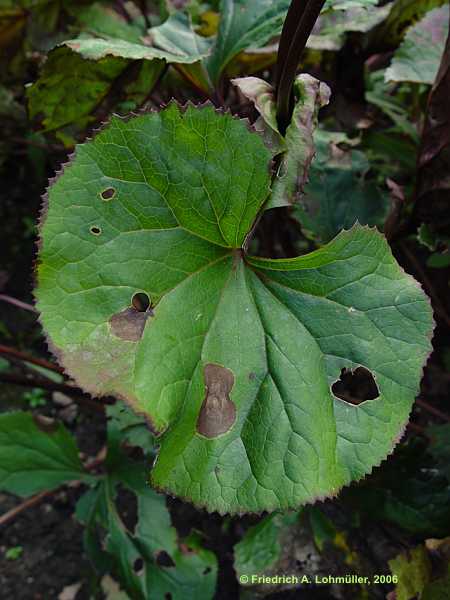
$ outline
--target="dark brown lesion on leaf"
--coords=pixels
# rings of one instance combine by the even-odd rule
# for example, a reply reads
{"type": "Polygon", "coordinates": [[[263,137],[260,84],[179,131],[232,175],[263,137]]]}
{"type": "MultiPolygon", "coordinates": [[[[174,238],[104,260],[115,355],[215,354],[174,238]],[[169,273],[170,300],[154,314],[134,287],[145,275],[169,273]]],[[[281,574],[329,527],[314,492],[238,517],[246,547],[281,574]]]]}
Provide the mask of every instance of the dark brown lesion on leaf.
{"type": "Polygon", "coordinates": [[[132,297],[131,306],[112,316],[109,321],[112,333],[123,340],[136,342],[141,339],[148,318],[154,315],[151,305],[150,298],[144,293],[137,293],[132,297]]]}
{"type": "Polygon", "coordinates": [[[222,366],[210,363],[205,365],[204,370],[204,374],[206,393],[197,421],[197,432],[208,438],[214,438],[229,431],[233,425],[236,419],[236,409],[235,405],[229,396],[234,384],[234,375],[230,370],[222,366]]]}
{"type": "Polygon", "coordinates": [[[107,201],[112,199],[116,193],[116,191],[114,188],[110,187],[108,188],[107,188],[101,192],[101,196],[104,201],[107,201]]]}

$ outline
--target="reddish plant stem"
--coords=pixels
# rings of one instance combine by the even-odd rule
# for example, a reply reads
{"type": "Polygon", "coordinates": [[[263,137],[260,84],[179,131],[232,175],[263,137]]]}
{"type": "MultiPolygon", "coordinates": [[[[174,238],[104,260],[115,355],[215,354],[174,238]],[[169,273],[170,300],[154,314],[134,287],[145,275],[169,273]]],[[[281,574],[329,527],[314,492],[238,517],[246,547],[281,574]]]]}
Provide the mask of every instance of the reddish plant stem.
{"type": "Polygon", "coordinates": [[[14,374],[2,373],[0,376],[0,382],[9,384],[18,385],[26,387],[45,389],[51,391],[59,391],[71,397],[76,402],[98,412],[104,413],[104,405],[92,399],[79,388],[64,384],[61,384],[44,379],[30,378],[21,377],[14,374]]]}
{"type": "MultiPolygon", "coordinates": [[[[50,497],[59,491],[64,486],[60,486],[50,490],[45,490],[28,498],[18,505],[0,516],[0,526],[7,524],[23,512],[28,509],[39,504],[45,499],[50,497]]],[[[106,449],[104,447],[92,462],[83,464],[86,471],[91,471],[103,463],[106,456],[106,449]]],[[[75,482],[75,481],[70,484],[80,484],[81,482],[75,482]]]]}
{"type": "Polygon", "coordinates": [[[33,306],[29,304],[17,299],[5,294],[0,294],[0,300],[4,301],[11,304],[28,311],[36,313],[37,309],[33,306]]]}
{"type": "Polygon", "coordinates": [[[12,347],[0,344],[0,355],[9,356],[16,358],[22,361],[37,365],[49,370],[62,374],[64,373],[64,370],[59,366],[44,359],[37,358],[33,356],[18,350],[12,347]]]}
{"type": "Polygon", "coordinates": [[[442,411],[434,407],[425,401],[419,398],[416,399],[416,404],[431,414],[440,418],[448,422],[450,422],[450,416],[445,413],[442,411]]]}
{"type": "Polygon", "coordinates": [[[33,507],[41,502],[46,498],[52,495],[57,490],[45,490],[27,499],[17,506],[8,511],[0,516],[0,526],[4,525],[12,520],[21,513],[29,508],[33,507]]]}

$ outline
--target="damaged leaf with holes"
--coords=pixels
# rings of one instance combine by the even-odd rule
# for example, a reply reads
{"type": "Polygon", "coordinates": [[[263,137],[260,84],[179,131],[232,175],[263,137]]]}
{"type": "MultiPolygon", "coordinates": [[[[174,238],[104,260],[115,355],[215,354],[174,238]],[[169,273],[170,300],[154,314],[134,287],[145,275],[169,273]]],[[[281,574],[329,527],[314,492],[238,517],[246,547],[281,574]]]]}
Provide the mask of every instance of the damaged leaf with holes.
{"type": "Polygon", "coordinates": [[[164,109],[125,120],[116,117],[93,140],[77,147],[76,154],[49,188],[40,225],[37,303],[51,348],[76,382],[93,395],[117,395],[143,415],[158,437],[159,453],[150,475],[152,486],[224,514],[290,509],[337,493],[342,486],[367,474],[388,455],[401,436],[419,386],[423,365],[430,351],[433,322],[429,302],[418,283],[398,266],[384,237],[375,230],[356,225],[313,253],[291,259],[271,259],[249,256],[246,250],[258,214],[270,200],[271,152],[246,122],[215,111],[211,106],[181,108],[174,102],[164,109]],[[355,403],[341,399],[333,390],[342,373],[366,369],[376,386],[376,397],[355,403]]]}

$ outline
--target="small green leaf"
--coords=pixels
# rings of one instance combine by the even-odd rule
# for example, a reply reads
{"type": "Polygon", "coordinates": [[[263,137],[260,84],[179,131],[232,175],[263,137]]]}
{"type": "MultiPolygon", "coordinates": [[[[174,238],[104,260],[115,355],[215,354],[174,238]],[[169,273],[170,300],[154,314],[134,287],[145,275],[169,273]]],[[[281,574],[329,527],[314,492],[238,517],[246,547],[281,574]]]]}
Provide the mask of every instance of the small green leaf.
{"type": "Polygon", "coordinates": [[[217,577],[217,559],[211,551],[204,549],[196,536],[192,535],[185,539],[179,539],[176,530],[172,525],[165,497],[155,492],[146,484],[144,466],[129,462],[124,456],[121,471],[110,470],[111,465],[106,462],[107,476],[96,487],[85,494],[77,503],[77,518],[86,525],[85,537],[86,551],[99,570],[107,570],[115,575],[123,588],[136,600],[164,600],[169,596],[175,600],[198,597],[206,600],[213,599],[217,577]],[[138,513],[135,531],[128,530],[120,516],[115,500],[118,484],[124,484],[137,498],[138,513]],[[106,538],[99,536],[98,525],[106,534],[106,538]]]}
{"type": "Polygon", "coordinates": [[[291,530],[294,524],[298,522],[299,514],[297,513],[285,515],[275,513],[265,517],[256,525],[248,529],[242,540],[234,546],[234,568],[239,579],[243,575],[249,576],[249,581],[252,575],[262,575],[272,568],[279,560],[281,556],[283,539],[287,531],[291,530]]]}
{"type": "Polygon", "coordinates": [[[21,546],[15,546],[8,548],[5,552],[5,556],[6,560],[14,561],[20,558],[23,552],[23,547],[21,546]]]}
{"type": "Polygon", "coordinates": [[[427,260],[427,266],[433,268],[446,268],[450,266],[450,252],[447,250],[446,252],[442,253],[437,252],[432,254],[427,260]]]}
{"type": "Polygon", "coordinates": [[[406,554],[400,554],[396,557],[388,562],[392,574],[398,576],[398,583],[395,588],[396,600],[412,600],[418,596],[420,597],[426,585],[430,581],[431,575],[431,563],[426,550],[423,546],[417,546],[411,550],[406,554]]]}
{"type": "Polygon", "coordinates": [[[402,43],[395,53],[391,65],[385,72],[385,81],[404,81],[428,84],[432,84],[436,77],[444,50],[449,28],[449,7],[447,5],[431,11],[420,21],[408,30],[402,43]]]}
{"type": "Polygon", "coordinates": [[[383,236],[360,225],[339,234],[332,242],[310,255],[288,260],[273,260],[247,256],[245,249],[249,233],[269,193],[271,154],[258,134],[249,130],[244,123],[209,107],[181,109],[172,103],[166,109],[124,121],[116,118],[92,141],[78,147],[74,158],[49,190],[48,210],[43,220],[36,295],[43,324],[66,369],[84,388],[95,394],[118,394],[145,415],[159,437],[160,452],[150,476],[155,486],[213,510],[232,513],[293,508],[336,493],[342,485],[364,476],[390,452],[407,420],[431,346],[432,316],[429,303],[418,284],[397,265],[383,236]],[[331,389],[343,370],[361,366],[371,371],[380,396],[355,406],[336,398],[331,389]],[[147,302],[136,302],[136,294],[147,296],[147,302]]]}
{"type": "Polygon", "coordinates": [[[82,479],[89,480],[89,477],[84,470],[78,455],[78,450],[73,438],[63,425],[57,422],[49,423],[34,419],[31,414],[22,412],[0,414],[0,489],[22,496],[28,496],[46,489],[51,489],[69,481],[82,479]]]}
{"type": "Polygon", "coordinates": [[[149,453],[154,450],[155,443],[155,439],[143,417],[137,415],[125,404],[118,399],[115,404],[107,406],[106,410],[109,421],[108,426],[113,428],[118,432],[121,439],[131,445],[140,447],[149,453]]]}

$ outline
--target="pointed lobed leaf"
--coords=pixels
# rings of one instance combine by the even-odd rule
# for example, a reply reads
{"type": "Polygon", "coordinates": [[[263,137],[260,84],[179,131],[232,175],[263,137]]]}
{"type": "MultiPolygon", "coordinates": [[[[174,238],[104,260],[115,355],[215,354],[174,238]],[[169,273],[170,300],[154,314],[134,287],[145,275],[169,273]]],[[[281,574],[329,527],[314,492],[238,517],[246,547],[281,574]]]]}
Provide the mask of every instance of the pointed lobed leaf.
{"type": "Polygon", "coordinates": [[[73,480],[84,479],[88,480],[90,476],[85,472],[78,455],[78,450],[73,438],[61,423],[41,423],[33,418],[31,414],[23,412],[13,412],[0,415],[0,489],[21,496],[27,496],[44,490],[53,488],[73,480]]]}
{"type": "Polygon", "coordinates": [[[270,153],[259,136],[241,122],[207,107],[182,110],[174,103],[166,109],[124,121],[117,118],[91,142],[78,147],[75,158],[49,190],[49,207],[41,231],[37,296],[42,322],[65,367],[89,392],[120,394],[149,420],[160,437],[160,451],[151,475],[153,485],[213,510],[232,513],[291,508],[337,492],[341,486],[366,474],[385,457],[401,434],[417,390],[423,364],[429,352],[432,321],[430,306],[420,287],[396,264],[382,235],[357,225],[315,253],[289,261],[248,258],[241,248],[268,193],[270,153]],[[380,397],[355,406],[334,397],[331,388],[343,369],[352,369],[365,366],[375,377],[380,397]],[[150,295],[153,305],[145,312],[137,312],[131,298],[139,291],[150,295]]]}
{"type": "Polygon", "coordinates": [[[428,84],[433,84],[436,77],[444,50],[449,28],[449,5],[431,10],[422,20],[408,30],[402,43],[395,53],[391,64],[385,73],[385,81],[405,81],[428,84]]]}

